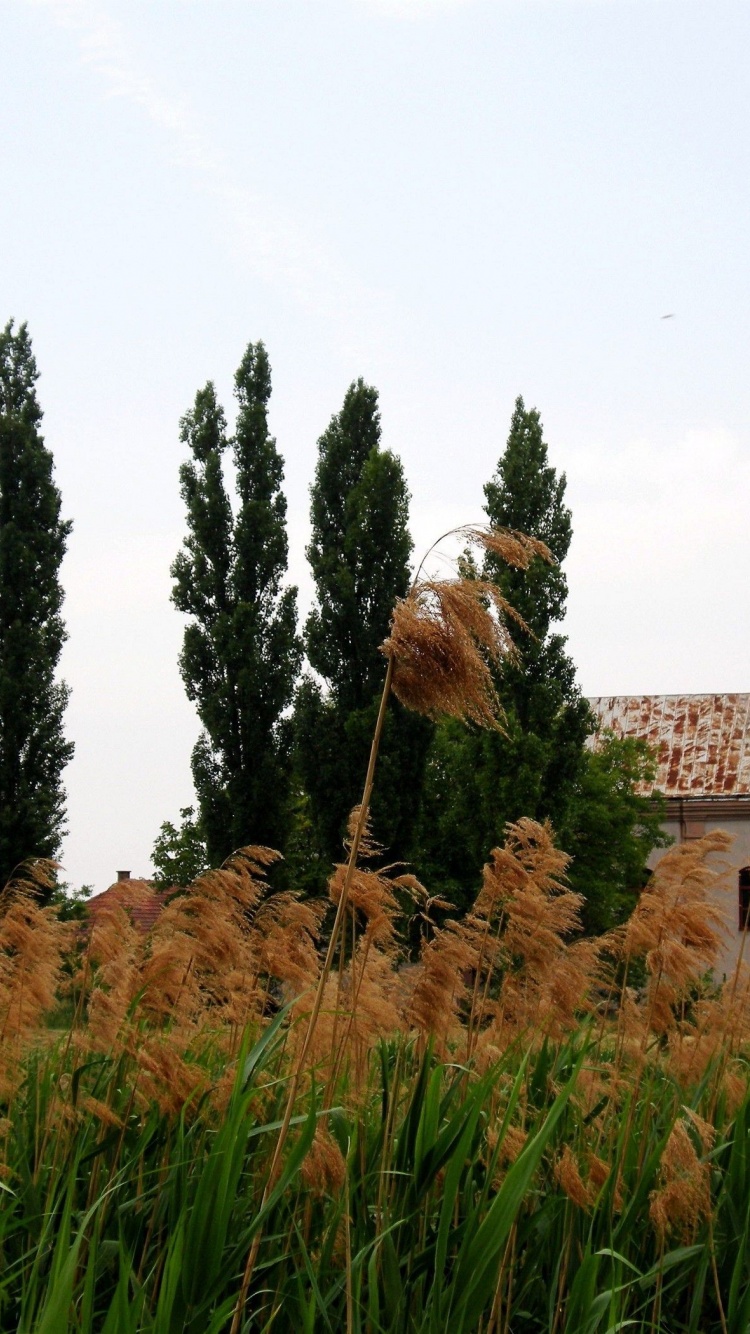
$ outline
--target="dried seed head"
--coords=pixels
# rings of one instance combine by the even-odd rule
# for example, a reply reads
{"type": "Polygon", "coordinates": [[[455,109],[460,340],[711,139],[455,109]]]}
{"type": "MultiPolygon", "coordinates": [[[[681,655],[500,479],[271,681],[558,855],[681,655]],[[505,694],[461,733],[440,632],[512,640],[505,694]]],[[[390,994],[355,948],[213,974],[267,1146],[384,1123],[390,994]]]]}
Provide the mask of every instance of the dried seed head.
{"type": "MultiPolygon", "coordinates": [[[[417,579],[406,597],[398,602],[392,616],[391,633],[381,649],[394,662],[393,691],[406,707],[430,717],[451,716],[486,727],[500,727],[501,712],[492,677],[492,667],[518,654],[507,625],[511,620],[529,633],[529,629],[492,580],[468,577],[449,579],[417,579]]],[[[553,561],[547,546],[537,540],[508,530],[469,527],[454,531],[515,568],[527,568],[535,557],[553,561]]]]}
{"type": "Polygon", "coordinates": [[[661,1187],[651,1194],[650,1214],[652,1222],[659,1236],[663,1237],[670,1232],[678,1232],[686,1242],[692,1238],[701,1219],[708,1217],[711,1211],[710,1188],[710,1173],[708,1165],[698,1157],[684,1121],[676,1120],[661,1157],[660,1170],[661,1187]]]}
{"type": "Polygon", "coordinates": [[[498,728],[501,711],[493,682],[491,666],[518,655],[505,623],[508,616],[523,624],[493,584],[483,580],[423,581],[395,606],[390,633],[381,650],[394,660],[393,691],[404,706],[429,717],[451,716],[483,726],[498,728]]]}
{"type": "Polygon", "coordinates": [[[500,1148],[500,1158],[503,1163],[513,1164],[527,1144],[528,1135],[521,1127],[514,1125],[509,1125],[506,1129],[500,1148]]]}
{"type": "Polygon", "coordinates": [[[327,1130],[319,1126],[301,1168],[301,1177],[304,1184],[312,1194],[317,1196],[336,1195],[343,1189],[346,1177],[346,1165],[339,1146],[327,1130]]]}
{"type": "Polygon", "coordinates": [[[497,528],[477,526],[464,530],[469,541],[479,546],[511,567],[526,569],[534,558],[539,558],[549,564],[556,564],[555,560],[550,550],[544,542],[517,531],[497,528]]]}
{"type": "Polygon", "coordinates": [[[582,1209],[588,1209],[592,1202],[592,1194],[589,1188],[583,1182],[577,1162],[570,1148],[566,1143],[554,1166],[554,1174],[556,1180],[570,1200],[582,1209]]]}

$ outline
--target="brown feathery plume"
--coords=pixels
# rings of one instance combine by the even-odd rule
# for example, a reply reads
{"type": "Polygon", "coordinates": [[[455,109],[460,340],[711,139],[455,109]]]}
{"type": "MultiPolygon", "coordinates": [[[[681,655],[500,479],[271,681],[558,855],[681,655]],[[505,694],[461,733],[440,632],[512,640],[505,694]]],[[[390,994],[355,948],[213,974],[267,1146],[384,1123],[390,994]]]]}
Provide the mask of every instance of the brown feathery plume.
{"type": "MultiPolygon", "coordinates": [[[[506,624],[510,619],[528,632],[528,627],[491,580],[469,578],[423,579],[417,576],[407,596],[395,605],[390,634],[380,649],[394,663],[393,690],[399,700],[408,708],[430,717],[451,716],[486,727],[499,727],[500,707],[492,677],[492,667],[518,655],[506,624]]],[[[498,529],[468,527],[454,532],[480,545],[516,568],[527,568],[535,556],[552,562],[551,552],[543,543],[520,534],[498,529]]]]}
{"type": "Polygon", "coordinates": [[[335,1196],[342,1190],[346,1179],[346,1165],[340,1148],[330,1133],[323,1127],[318,1125],[310,1149],[303,1162],[300,1172],[303,1183],[313,1195],[322,1196],[328,1195],[335,1196]]]}
{"type": "MultiPolygon", "coordinates": [[[[90,927],[88,943],[78,981],[81,986],[88,981],[88,1024],[83,1041],[94,1050],[103,1051],[126,1044],[129,1030],[127,1022],[129,1011],[140,989],[145,942],[122,903],[113,901],[100,906],[90,927]]],[[[149,893],[141,886],[133,886],[133,904],[149,893]]]]}
{"type": "Polygon", "coordinates": [[[184,1029],[187,1025],[198,1025],[208,999],[196,974],[196,953],[200,952],[206,962],[205,951],[195,943],[196,930],[207,935],[213,928],[219,943],[216,956],[217,965],[223,968],[222,977],[225,982],[231,969],[227,965],[227,959],[235,960],[235,952],[228,947],[224,937],[225,923],[218,917],[212,924],[207,901],[202,900],[189,915],[174,901],[165,908],[150,934],[147,955],[142,965],[141,974],[142,997],[139,1009],[151,1025],[179,1023],[184,1029]]]}
{"type": "Polygon", "coordinates": [[[701,1116],[693,1109],[687,1106],[683,1106],[682,1110],[692,1123],[697,1132],[704,1150],[707,1151],[713,1147],[716,1136],[716,1130],[715,1126],[701,1116]]]}
{"type": "Polygon", "coordinates": [[[362,1089],[362,1081],[368,1067],[370,1052],[379,1039],[393,1036],[403,1031],[404,979],[394,967],[392,958],[371,942],[366,933],[357,944],[352,967],[332,972],[327,979],[322,1002],[311,1041],[306,1039],[313,998],[309,992],[302,993],[293,1007],[288,1043],[295,1068],[300,1065],[300,1051],[305,1048],[304,1079],[309,1079],[313,1073],[325,1081],[330,1095],[340,1071],[345,1065],[350,1073],[349,1090],[355,1098],[362,1089]]]}
{"type": "MultiPolygon", "coordinates": [[[[503,968],[498,997],[491,1005],[492,1021],[481,1032],[478,1051],[484,1064],[497,1058],[520,1033],[530,1031],[535,1042],[547,1032],[561,1032],[572,1024],[597,974],[599,950],[595,942],[580,942],[570,947],[564,938],[580,929],[581,896],[567,889],[564,880],[569,858],[554,845],[551,825],[524,818],[509,826],[505,847],[493,853],[495,886],[505,883],[507,891],[503,904],[503,930],[494,964],[503,968]]],[[[482,893],[486,895],[489,883],[486,876],[482,893]]]]}
{"type": "Polygon", "coordinates": [[[358,861],[367,861],[381,857],[385,851],[384,847],[373,837],[369,807],[366,810],[360,802],[352,808],[347,819],[347,830],[344,842],[345,850],[350,853],[355,840],[358,836],[358,848],[357,855],[358,861]]]}
{"type": "Polygon", "coordinates": [[[591,1184],[596,1190],[600,1190],[606,1183],[610,1176],[611,1168],[608,1163],[592,1151],[589,1151],[587,1155],[587,1163],[589,1180],[591,1184]]]}
{"type": "Polygon", "coordinates": [[[551,963],[549,971],[541,986],[537,1013],[539,1028],[554,1039],[562,1037],[574,1028],[583,1014],[592,1012],[594,989],[603,979],[600,942],[595,939],[583,939],[565,944],[551,963]]]}
{"type": "Polygon", "coordinates": [[[107,1103],[90,1095],[85,1095],[79,1099],[78,1106],[81,1112],[87,1112],[103,1124],[112,1128],[122,1129],[123,1121],[107,1103]]]}
{"type": "MultiPolygon", "coordinates": [[[[506,1127],[499,1150],[499,1158],[501,1162],[510,1165],[516,1160],[528,1142],[528,1134],[519,1126],[510,1124],[506,1127]]],[[[491,1142],[488,1131],[488,1138],[491,1142]]]]}
{"type": "Polygon", "coordinates": [[[207,1070],[196,1062],[189,1060],[186,1053],[180,1053],[171,1033],[140,1033],[132,1053],[137,1063],[137,1080],[136,1091],[138,1104],[145,1110],[153,1104],[157,1105],[163,1116],[174,1117],[183,1113],[190,1101],[198,1097],[208,1085],[210,1077],[207,1070]]]}
{"type": "Polygon", "coordinates": [[[633,988],[625,986],[620,991],[617,1013],[617,1024],[616,1043],[622,1057],[626,1057],[637,1069],[642,1069],[646,1061],[646,1050],[650,1031],[646,1014],[640,1001],[638,992],[633,988]]]}
{"type": "Polygon", "coordinates": [[[502,928],[505,923],[505,906],[526,878],[526,871],[508,846],[492,850],[489,861],[483,868],[482,886],[472,909],[466,916],[463,924],[465,935],[471,939],[476,953],[472,994],[467,1026],[467,1060],[471,1057],[478,1034],[488,1014],[496,1014],[496,1005],[488,1000],[496,972],[507,964],[502,928]]]}
{"type": "Polygon", "coordinates": [[[581,1209],[588,1210],[593,1202],[592,1191],[585,1184],[581,1176],[578,1164],[570,1146],[566,1144],[554,1164],[553,1170],[555,1179],[569,1199],[581,1209]]]}
{"type": "Polygon", "coordinates": [[[507,838],[505,847],[492,849],[490,859],[483,869],[482,885],[475,901],[472,911],[476,917],[487,922],[493,922],[503,910],[508,900],[524,886],[528,876],[528,871],[507,838]]]}
{"type": "Polygon", "coordinates": [[[541,540],[513,530],[497,528],[490,525],[470,526],[464,530],[468,540],[494,555],[513,568],[527,569],[534,558],[538,558],[549,564],[554,564],[555,560],[548,546],[541,540]]]}
{"type": "MultiPolygon", "coordinates": [[[[598,1194],[609,1179],[611,1172],[611,1167],[606,1161],[590,1150],[586,1156],[590,1186],[593,1191],[598,1194]]],[[[613,1206],[616,1212],[621,1212],[623,1205],[623,1201],[619,1178],[615,1183],[612,1199],[613,1206]]]]}
{"type": "Polygon", "coordinates": [[[292,999],[317,981],[319,966],[317,943],[323,918],[326,912],[326,905],[323,901],[302,902],[295,892],[281,892],[271,896],[262,903],[255,915],[250,933],[250,943],[256,956],[258,974],[281,984],[284,1000],[292,999]]]}
{"type": "MultiPolygon", "coordinates": [[[[147,937],[137,930],[123,904],[103,905],[96,913],[77,983],[88,990],[88,1024],[79,1041],[90,1049],[126,1051],[132,1060],[133,1078],[132,1098],[141,1109],[156,1103],[165,1115],[179,1114],[206,1085],[205,1068],[194,1059],[210,1039],[215,1050],[233,1051],[239,1030],[257,1007],[252,982],[257,974],[257,959],[250,943],[249,914],[265,893],[264,870],[277,856],[264,849],[250,848],[235,855],[221,870],[207,873],[185,892],[171,897],[147,937]]],[[[141,888],[133,885],[129,902],[136,903],[141,888]]],[[[217,1088],[217,1099],[226,1094],[223,1085],[217,1088]]]]}
{"type": "Polygon", "coordinates": [[[492,665],[517,657],[517,651],[507,628],[506,617],[524,624],[490,581],[457,579],[420,582],[394,609],[390,635],[383,645],[383,652],[394,657],[393,692],[405,707],[434,719],[445,715],[493,728],[499,727],[500,706],[492,677],[492,665]]]}
{"type": "Polygon", "coordinates": [[[692,1240],[702,1219],[709,1217],[711,1210],[710,1187],[710,1170],[708,1164],[699,1158],[684,1122],[676,1120],[662,1154],[659,1171],[661,1186],[651,1194],[650,1216],[657,1234],[663,1239],[669,1232],[678,1232],[686,1245],[692,1240]]]}
{"type": "Polygon", "coordinates": [[[331,1037],[329,1072],[329,1092],[335,1080],[354,1024],[359,994],[371,948],[376,945],[387,954],[393,950],[395,942],[394,919],[400,907],[393,890],[398,882],[389,877],[398,866],[387,866],[377,870],[360,867],[359,861],[371,861],[382,856],[384,849],[372,836],[369,814],[360,804],[350,812],[345,846],[349,851],[349,862],[335,866],[328,887],[329,900],[335,905],[337,920],[345,900],[351,931],[351,963],[349,977],[343,965],[345,949],[342,945],[337,978],[337,995],[331,1037]],[[351,861],[353,845],[358,837],[358,853],[355,862],[351,861]]]}
{"type": "Polygon", "coordinates": [[[353,971],[356,987],[353,1008],[352,1037],[359,1076],[366,1067],[370,1052],[380,1038],[392,1036],[402,1031],[401,1012],[403,1001],[403,985],[392,956],[388,950],[373,944],[367,933],[358,946],[353,971]]]}
{"type": "Polygon", "coordinates": [[[332,1054],[340,1038],[342,1011],[350,1004],[351,974],[347,968],[340,976],[338,971],[330,971],[326,978],[312,1033],[310,1022],[317,1000],[320,982],[314,993],[309,990],[302,992],[294,1002],[290,1012],[290,1024],[287,1039],[287,1049],[290,1053],[293,1071],[298,1072],[297,1087],[308,1085],[313,1073],[317,1079],[329,1081],[332,1068],[332,1054]]]}
{"type": "MultiPolygon", "coordinates": [[[[384,946],[392,940],[394,933],[393,921],[400,907],[394,893],[394,883],[384,872],[355,868],[350,878],[348,890],[348,902],[351,910],[360,915],[364,926],[371,939],[384,946]]],[[[338,905],[342,894],[347,872],[346,866],[338,864],[329,882],[329,897],[334,905],[338,905]]]]}
{"type": "Polygon", "coordinates": [[[35,859],[21,866],[18,876],[7,884],[0,897],[0,1096],[8,1100],[14,1092],[20,1075],[20,1063],[27,1044],[37,1032],[42,1017],[54,1007],[59,993],[64,958],[71,946],[75,929],[74,925],[59,922],[56,908],[42,908],[36,901],[39,890],[52,884],[57,866],[52,862],[35,859]]]}
{"type": "Polygon", "coordinates": [[[435,932],[434,938],[423,945],[421,956],[412,976],[412,993],[406,1004],[406,1012],[409,1022],[419,1030],[424,1037],[435,1036],[437,1053],[444,1053],[451,1038],[458,1038],[462,1032],[460,1017],[461,1006],[466,1002],[477,961],[477,949],[463,923],[449,921],[443,928],[435,932]]]}
{"type": "Polygon", "coordinates": [[[143,972],[144,1010],[174,1022],[197,1026],[210,1019],[216,1031],[225,1026],[236,1032],[259,1010],[260,997],[253,984],[258,974],[258,962],[251,928],[252,918],[267,892],[265,872],[281,855],[272,850],[253,846],[238,851],[217,870],[212,870],[199,877],[186,893],[174,897],[161,913],[150,936],[150,955],[143,972]]]}
{"type": "Polygon", "coordinates": [[[747,1097],[747,1068],[745,1063],[730,1062],[723,1071],[721,1086],[729,1116],[734,1116],[747,1097]]]}
{"type": "Polygon", "coordinates": [[[41,893],[53,889],[57,883],[57,872],[61,869],[60,864],[51,859],[39,857],[31,857],[20,863],[0,893],[0,912],[20,894],[36,899],[41,893]]]}
{"type": "Polygon", "coordinates": [[[528,1135],[520,1126],[513,1124],[506,1125],[501,1135],[501,1126],[497,1124],[489,1124],[485,1133],[486,1152],[484,1156],[486,1169],[491,1175],[492,1186],[496,1190],[500,1189],[506,1177],[508,1167],[514,1163],[528,1142],[528,1135]]]}
{"type": "Polygon", "coordinates": [[[367,1071],[372,1051],[381,1038],[393,1038],[403,1031],[404,984],[390,954],[374,944],[366,931],[356,950],[350,976],[355,979],[342,992],[351,1009],[343,1026],[336,1026],[328,1085],[328,1097],[332,1097],[339,1072],[345,1060],[354,1074],[350,1087],[356,1098],[365,1098],[367,1093],[367,1071]]]}
{"type": "Polygon", "coordinates": [[[702,974],[715,966],[721,947],[725,916],[709,899],[709,891],[720,885],[727,872],[726,864],[711,865],[708,859],[727,850],[733,840],[725,831],[716,830],[699,839],[671,847],[659,861],[632,914],[621,933],[621,952],[626,961],[644,955],[649,975],[646,1011],[648,1028],[661,1035],[673,1027],[676,1021],[675,1006],[702,974]]]}
{"type": "Polygon", "coordinates": [[[551,826],[547,820],[542,825],[526,817],[508,827],[506,850],[512,853],[526,874],[524,879],[518,881],[507,904],[506,948],[511,955],[519,957],[528,971],[538,980],[544,973],[552,960],[564,947],[564,937],[580,929],[580,910],[583,897],[567,889],[563,881],[571,858],[555,846],[551,826]]]}
{"type": "MultiPolygon", "coordinates": [[[[576,1083],[576,1088],[571,1100],[572,1104],[579,1110],[583,1118],[589,1118],[591,1113],[604,1097],[613,1098],[616,1091],[616,1082],[612,1077],[612,1067],[608,1064],[606,1071],[608,1078],[605,1082],[604,1071],[588,1065],[582,1067],[576,1083]]],[[[606,1106],[594,1121],[594,1126],[601,1125],[606,1111],[606,1106]]]]}
{"type": "Polygon", "coordinates": [[[394,885],[403,890],[413,902],[415,910],[413,918],[419,925],[419,936],[422,941],[431,937],[438,925],[433,916],[433,911],[449,911],[455,909],[455,904],[438,894],[432,895],[428,891],[414,875],[408,873],[399,876],[394,881],[394,885]]]}
{"type": "Polygon", "coordinates": [[[714,1080],[717,1087],[721,1086],[737,1052],[750,1045],[750,968],[741,962],[733,976],[716,991],[700,997],[691,1005],[689,1017],[683,1018],[669,1034],[669,1069],[685,1088],[698,1083],[710,1066],[714,1065],[714,1080]]]}

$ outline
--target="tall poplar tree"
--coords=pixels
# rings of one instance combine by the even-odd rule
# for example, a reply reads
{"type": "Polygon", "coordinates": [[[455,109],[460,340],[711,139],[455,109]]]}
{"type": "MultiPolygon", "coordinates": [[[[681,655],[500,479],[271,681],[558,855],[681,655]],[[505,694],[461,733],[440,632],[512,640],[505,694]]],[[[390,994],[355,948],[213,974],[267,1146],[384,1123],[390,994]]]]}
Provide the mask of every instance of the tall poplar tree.
{"type": "Polygon", "coordinates": [[[565,828],[583,765],[585,740],[593,730],[593,717],[575,682],[575,667],[565,651],[565,638],[551,628],[563,618],[568,588],[563,567],[572,536],[571,514],[564,502],[566,480],[551,467],[538,411],[527,411],[521,397],[515,403],[507,444],[491,480],[485,485],[485,512],[490,523],[543,539],[556,559],[553,566],[536,557],[527,571],[514,570],[488,554],[483,574],[495,582],[532,631],[527,634],[510,620],[508,628],[521,654],[517,665],[506,661],[496,675],[496,687],[505,715],[503,732],[488,732],[447,722],[440,725],[430,755],[421,832],[420,868],[424,876],[439,881],[455,897],[472,898],[480,868],[492,847],[503,842],[505,823],[523,816],[550,818],[558,831],[565,828]]]}
{"type": "Polygon", "coordinates": [[[287,565],[286,502],[282,491],[283,463],[268,429],[267,410],[272,387],[267,353],[261,342],[249,344],[234,380],[239,412],[231,444],[236,475],[237,503],[235,516],[224,479],[223,457],[228,445],[226,419],[211,382],[197,394],[194,407],[181,421],[181,437],[193,456],[180,469],[181,492],[187,509],[188,535],[172,567],[174,604],[192,619],[186,629],[180,665],[188,696],[195,704],[204,729],[193,751],[192,766],[200,813],[200,827],[211,863],[217,864],[238,847],[252,842],[284,849],[290,824],[290,728],[283,715],[291,700],[302,652],[296,630],[296,589],[283,587],[287,565]]]}
{"type": "Polygon", "coordinates": [[[653,778],[652,759],[645,747],[611,738],[594,755],[585,744],[595,729],[595,719],[575,680],[575,666],[566,651],[566,638],[555,628],[565,614],[567,582],[563,567],[572,537],[571,513],[565,502],[566,478],[551,467],[539,412],[527,409],[521,397],[516,400],[507,444],[493,477],[484,487],[487,519],[495,526],[519,530],[546,542],[555,559],[553,566],[536,558],[527,571],[512,570],[488,554],[482,574],[494,581],[525,620],[531,634],[510,621],[508,627],[521,656],[516,664],[506,661],[496,675],[496,687],[505,715],[503,732],[488,732],[450,722],[439,725],[430,754],[420,830],[419,868],[424,878],[465,907],[474,897],[482,865],[492,848],[503,841],[506,822],[525,816],[551,820],[560,845],[573,855],[570,872],[571,885],[585,895],[584,922],[589,930],[604,931],[621,914],[628,890],[636,889],[651,849],[664,841],[659,831],[660,809],[638,792],[639,785],[653,778]]]}
{"type": "MultiPolygon", "coordinates": [[[[318,461],[311,496],[312,538],[307,552],[317,590],[317,605],[307,620],[305,642],[309,662],[324,684],[308,676],[299,690],[295,714],[298,759],[322,856],[338,859],[348,812],[360,797],[385,667],[379,647],[387,634],[394,601],[407,592],[412,541],[408,529],[408,494],[400,460],[382,447],[378,392],[360,378],[348,388],[343,404],[318,442],[318,461]]],[[[381,749],[373,810],[374,834],[398,857],[406,852],[419,802],[425,754],[431,725],[395,704],[389,712],[381,749]]]]}
{"type": "Polygon", "coordinates": [[[63,717],[69,694],[68,687],[55,677],[66,633],[61,613],[63,594],[58,575],[72,525],[61,517],[61,495],[53,479],[53,460],[40,432],[42,414],[35,391],[38,373],[25,323],[14,332],[12,320],[0,334],[0,887],[4,884],[21,861],[33,856],[56,857],[65,827],[65,797],[61,773],[73,755],[73,745],[64,738],[63,717]]]}
{"type": "Polygon", "coordinates": [[[560,830],[565,827],[572,793],[583,769],[585,740],[594,731],[594,718],[575,681],[575,666],[566,651],[566,638],[553,628],[564,618],[568,585],[563,566],[572,538],[571,512],[565,503],[566,479],[551,466],[538,410],[527,410],[520,396],[515,403],[508,441],[493,478],[484,486],[486,515],[492,524],[521,531],[545,541],[557,563],[551,566],[537,557],[526,572],[510,569],[488,554],[484,569],[524,619],[532,634],[510,626],[521,655],[518,664],[507,664],[498,678],[499,694],[507,716],[507,737],[482,738],[487,831],[498,837],[504,827],[491,812],[496,804],[503,821],[521,814],[551,818],[560,830]]]}

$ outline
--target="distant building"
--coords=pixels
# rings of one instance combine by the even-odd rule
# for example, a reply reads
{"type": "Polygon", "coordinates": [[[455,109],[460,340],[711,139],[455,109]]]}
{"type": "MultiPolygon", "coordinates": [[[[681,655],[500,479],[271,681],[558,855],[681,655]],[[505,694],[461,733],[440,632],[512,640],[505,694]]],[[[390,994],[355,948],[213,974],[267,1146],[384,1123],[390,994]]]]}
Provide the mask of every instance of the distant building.
{"type": "MultiPolygon", "coordinates": [[[[642,738],[656,749],[658,764],[655,786],[666,798],[667,814],[664,829],[678,842],[698,838],[710,830],[724,829],[735,837],[729,856],[736,867],[731,895],[721,890],[718,902],[727,916],[727,946],[719,971],[729,975],[735,966],[750,911],[750,694],[704,694],[694,695],[621,696],[596,698],[588,701],[603,727],[619,735],[642,738]]],[[[664,850],[655,851],[650,864],[655,865],[664,850]]],[[[750,964],[750,942],[744,956],[750,964]]]]}
{"type": "Polygon", "coordinates": [[[116,881],[106,890],[88,900],[86,905],[90,921],[95,921],[97,913],[118,906],[127,910],[135,927],[144,934],[148,933],[155,924],[168,897],[174,891],[156,892],[148,880],[131,877],[130,871],[118,871],[116,881]]]}

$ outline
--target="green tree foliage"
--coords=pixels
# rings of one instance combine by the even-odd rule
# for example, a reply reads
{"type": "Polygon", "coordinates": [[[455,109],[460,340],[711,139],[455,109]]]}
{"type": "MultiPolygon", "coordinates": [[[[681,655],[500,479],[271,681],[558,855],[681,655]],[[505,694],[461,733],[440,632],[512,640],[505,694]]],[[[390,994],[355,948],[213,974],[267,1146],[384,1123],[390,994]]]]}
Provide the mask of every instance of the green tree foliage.
{"type": "Polygon", "coordinates": [[[179,827],[168,821],[162,823],[152,851],[152,864],[155,871],[151,881],[157,888],[188,887],[210,866],[204,838],[193,806],[181,808],[179,827]]]}
{"type": "Polygon", "coordinates": [[[88,903],[94,891],[94,886],[90,884],[85,884],[77,888],[65,883],[58,883],[52,891],[48,901],[49,905],[56,908],[59,919],[63,921],[85,921],[88,915],[88,903]]]}
{"type": "Polygon", "coordinates": [[[269,361],[263,343],[250,343],[234,379],[239,412],[231,444],[236,474],[237,511],[234,515],[223,473],[223,456],[228,445],[226,420],[211,382],[197,394],[194,407],[181,421],[181,438],[192,454],[180,469],[181,492],[187,509],[188,535],[172,567],[174,604],[192,619],[186,628],[180,665],[188,696],[195,704],[204,729],[193,752],[192,769],[200,810],[200,828],[211,864],[220,862],[239,846],[256,843],[283,849],[289,829],[290,775],[290,734],[283,714],[291,700],[302,654],[296,631],[296,589],[282,587],[287,565],[286,502],[281,489],[284,465],[268,430],[267,411],[271,390],[269,361]]]}
{"type": "MultiPolygon", "coordinates": [[[[315,480],[311,490],[312,535],[308,553],[317,592],[317,605],[307,621],[305,642],[310,665],[326,685],[308,675],[298,691],[295,722],[299,767],[323,861],[339,858],[347,814],[360,797],[385,667],[379,647],[386,636],[395,599],[407,592],[412,543],[408,530],[408,494],[400,461],[380,446],[381,430],[377,391],[360,380],[350,386],[341,409],[319,440],[315,480]]],[[[407,849],[419,802],[425,753],[431,726],[395,705],[389,713],[380,754],[373,818],[376,836],[398,857],[407,849]]]]}
{"type": "Polygon", "coordinates": [[[508,740],[494,734],[482,737],[482,750],[489,782],[484,794],[488,831],[499,841],[506,820],[521,814],[550,818],[559,830],[566,828],[571,797],[583,769],[585,740],[594,730],[593,716],[576,683],[574,665],[565,650],[566,639],[550,628],[564,617],[568,585],[563,568],[572,537],[571,513],[564,502],[566,479],[551,467],[538,411],[526,411],[522,397],[517,398],[507,445],[494,477],[485,485],[486,514],[493,525],[520,530],[545,541],[556,561],[552,566],[537,557],[526,572],[508,568],[488,554],[485,570],[524,619],[532,634],[510,627],[522,658],[517,664],[507,663],[498,680],[499,694],[507,716],[508,740]],[[498,784],[505,813],[499,825],[489,805],[498,784]]]}
{"type": "Polygon", "coordinates": [[[645,883],[647,859],[654,848],[666,846],[672,841],[660,826],[666,817],[666,804],[662,795],[653,789],[656,772],[655,753],[644,740],[604,733],[597,740],[596,749],[586,751],[585,760],[568,814],[567,841],[562,844],[572,856],[570,875],[572,887],[584,896],[583,919],[585,929],[591,934],[601,934],[630,914],[634,907],[637,893],[645,883]]]}
{"type": "Polygon", "coordinates": [[[575,852],[570,881],[587,896],[586,926],[603,930],[614,920],[629,876],[639,885],[646,857],[655,843],[658,818],[650,819],[648,803],[635,796],[634,783],[647,775],[648,757],[628,744],[613,742],[595,757],[585,744],[595,729],[595,720],[576,683],[574,665],[566,651],[566,639],[553,628],[564,616],[568,588],[563,566],[572,536],[571,512],[565,504],[566,479],[550,465],[539,412],[526,409],[520,396],[515,404],[507,446],[485,491],[487,517],[494,525],[518,530],[545,541],[556,560],[554,566],[535,558],[527,572],[510,569],[488,553],[483,573],[494,581],[523,618],[531,633],[510,623],[509,629],[521,656],[516,663],[506,662],[495,681],[505,715],[504,732],[486,732],[449,722],[440,725],[430,752],[421,825],[420,869],[429,883],[440,886],[462,906],[473,897],[480,868],[492,847],[502,843],[506,823],[522,816],[551,820],[562,846],[575,852]],[[603,818],[606,802],[611,803],[608,823],[603,818]]]}
{"type": "Polygon", "coordinates": [[[25,323],[15,332],[10,321],[0,335],[0,885],[4,884],[21,861],[31,857],[56,857],[65,827],[65,797],[61,773],[73,755],[73,745],[64,738],[63,719],[69,688],[56,679],[56,670],[66,634],[61,614],[63,596],[58,574],[72,524],[60,518],[61,498],[53,479],[53,460],[40,432],[41,412],[35,390],[38,373],[25,323]]]}

